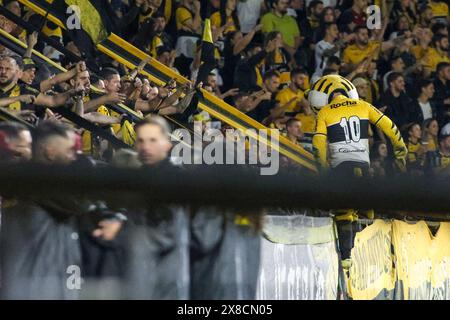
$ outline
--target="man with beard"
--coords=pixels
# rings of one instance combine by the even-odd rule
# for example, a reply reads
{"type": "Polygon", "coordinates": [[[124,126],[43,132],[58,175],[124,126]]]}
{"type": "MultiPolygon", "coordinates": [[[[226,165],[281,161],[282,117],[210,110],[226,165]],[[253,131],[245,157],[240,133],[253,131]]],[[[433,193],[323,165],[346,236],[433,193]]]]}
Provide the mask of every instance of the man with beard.
{"type": "Polygon", "coordinates": [[[283,106],[284,111],[286,116],[293,116],[300,111],[302,105],[309,105],[307,101],[304,97],[304,93],[306,89],[306,83],[308,75],[305,69],[298,68],[294,68],[290,73],[291,82],[287,87],[278,92],[276,99],[280,106],[283,106]]]}
{"type": "MultiPolygon", "coordinates": [[[[78,107],[75,107],[75,112],[87,120],[103,125],[113,133],[115,134],[119,133],[121,126],[121,116],[107,107],[109,105],[121,103],[125,102],[125,95],[120,93],[121,84],[120,83],[120,77],[117,71],[112,68],[104,68],[102,75],[105,86],[105,93],[101,92],[96,92],[91,89],[90,75],[88,70],[78,74],[75,78],[70,81],[71,86],[76,90],[83,89],[85,94],[82,101],[79,100],[78,107]],[[112,124],[112,128],[108,127],[112,124]]],[[[88,131],[84,131],[82,135],[83,147],[83,153],[87,154],[100,156],[108,147],[100,145],[100,141],[88,131]]]]}
{"type": "Polygon", "coordinates": [[[440,34],[434,36],[432,42],[434,47],[429,48],[427,53],[424,58],[424,67],[425,75],[428,76],[433,72],[435,72],[438,64],[443,62],[450,63],[450,59],[448,55],[449,43],[448,37],[440,34]]]}
{"type": "MultiPolygon", "coordinates": [[[[91,107],[96,104],[101,105],[103,99],[98,98],[93,100],[89,100],[91,93],[91,89],[90,74],[88,70],[84,70],[81,72],[76,73],[75,77],[71,78],[69,82],[72,88],[78,91],[83,91],[84,98],[79,102],[82,102],[81,105],[76,104],[74,110],[77,114],[90,121],[98,124],[103,125],[120,124],[120,118],[108,116],[95,111],[87,112],[85,110],[85,105],[90,103],[91,107]]],[[[107,102],[113,103],[112,98],[106,98],[107,102]]]]}
{"type": "Polygon", "coordinates": [[[38,117],[43,117],[45,107],[51,108],[64,105],[71,97],[76,95],[76,90],[71,90],[55,95],[47,95],[36,90],[26,84],[20,84],[18,83],[23,71],[23,66],[22,59],[19,57],[4,56],[0,58],[0,98],[8,98],[17,97],[23,95],[30,95],[34,96],[34,99],[20,99],[6,106],[8,110],[20,115],[24,115],[24,110],[28,114],[32,112],[36,113],[38,117]]]}

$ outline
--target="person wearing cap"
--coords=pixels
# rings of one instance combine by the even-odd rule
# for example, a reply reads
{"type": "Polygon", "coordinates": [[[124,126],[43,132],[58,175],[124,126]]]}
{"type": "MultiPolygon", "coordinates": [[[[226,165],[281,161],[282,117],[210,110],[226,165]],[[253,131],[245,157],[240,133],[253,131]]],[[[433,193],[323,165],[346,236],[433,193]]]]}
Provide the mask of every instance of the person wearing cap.
{"type": "Polygon", "coordinates": [[[33,87],[33,83],[36,77],[37,66],[31,58],[24,58],[23,61],[23,68],[22,75],[20,79],[23,82],[33,87]]]}
{"type": "Polygon", "coordinates": [[[439,175],[445,174],[446,175],[450,174],[450,123],[447,123],[441,130],[439,140],[439,150],[432,152],[428,152],[426,156],[426,169],[429,171],[427,172],[439,175]]]}

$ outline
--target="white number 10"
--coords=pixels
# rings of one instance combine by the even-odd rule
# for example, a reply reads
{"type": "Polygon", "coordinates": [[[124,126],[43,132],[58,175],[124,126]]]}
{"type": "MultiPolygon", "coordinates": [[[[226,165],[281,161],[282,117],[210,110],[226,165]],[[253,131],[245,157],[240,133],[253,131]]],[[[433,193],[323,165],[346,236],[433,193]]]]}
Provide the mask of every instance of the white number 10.
{"type": "Polygon", "coordinates": [[[346,140],[347,143],[354,142],[358,142],[360,139],[361,132],[360,131],[360,119],[356,116],[352,116],[347,120],[346,118],[342,118],[340,122],[340,126],[343,128],[346,140]]]}

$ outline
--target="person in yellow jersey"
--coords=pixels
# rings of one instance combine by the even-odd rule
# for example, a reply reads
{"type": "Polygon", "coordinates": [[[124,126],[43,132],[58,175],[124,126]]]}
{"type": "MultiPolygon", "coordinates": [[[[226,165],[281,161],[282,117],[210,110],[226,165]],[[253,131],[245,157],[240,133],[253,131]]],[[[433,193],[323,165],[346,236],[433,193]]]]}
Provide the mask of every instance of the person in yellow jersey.
{"type": "Polygon", "coordinates": [[[380,53],[393,48],[407,39],[406,37],[399,37],[395,39],[386,41],[380,41],[382,34],[381,34],[375,39],[371,41],[369,30],[366,26],[357,26],[354,31],[355,35],[355,43],[347,47],[343,52],[343,57],[342,59],[344,64],[342,68],[346,73],[350,73],[352,71],[365,59],[371,56],[375,59],[377,59],[380,53]]]}
{"type": "Polygon", "coordinates": [[[356,172],[368,172],[370,162],[369,157],[369,123],[373,124],[383,132],[390,140],[394,149],[394,154],[400,165],[404,166],[406,159],[407,149],[399,131],[393,122],[376,108],[365,101],[360,100],[356,89],[350,81],[338,75],[328,75],[318,80],[308,93],[308,99],[312,108],[318,112],[317,117],[316,131],[313,140],[313,146],[318,165],[321,170],[330,168],[336,173],[340,173],[344,175],[352,175],[356,172]]]}
{"type": "MultiPolygon", "coordinates": [[[[395,157],[403,168],[405,167],[407,149],[399,131],[393,122],[372,105],[364,101],[360,100],[355,86],[348,80],[338,75],[329,75],[321,78],[314,84],[308,93],[308,99],[313,110],[317,111],[317,119],[316,130],[313,140],[313,151],[316,158],[319,171],[328,173],[345,182],[347,178],[369,176],[370,172],[369,143],[369,124],[371,123],[380,128],[393,144],[395,157]]],[[[339,246],[343,260],[350,259],[350,251],[353,246],[354,234],[358,229],[357,221],[359,213],[353,209],[336,211],[336,221],[339,234],[339,246]]],[[[373,209],[366,212],[358,212],[370,218],[374,217],[373,209]]]]}
{"type": "Polygon", "coordinates": [[[284,111],[286,116],[295,116],[300,110],[303,105],[308,104],[307,100],[304,97],[304,93],[307,88],[305,87],[308,75],[306,70],[299,68],[293,68],[290,73],[290,82],[288,86],[280,91],[276,96],[276,99],[280,106],[285,106],[283,111],[284,111]],[[293,101],[289,103],[289,101],[293,101]]]}
{"type": "Polygon", "coordinates": [[[444,62],[450,63],[449,53],[448,55],[449,42],[448,37],[443,35],[439,34],[433,37],[433,47],[429,48],[426,54],[423,59],[425,75],[428,76],[433,72],[435,72],[438,64],[444,62]]]}
{"type": "Polygon", "coordinates": [[[31,122],[37,121],[37,117],[43,118],[44,114],[45,108],[52,108],[64,105],[73,97],[76,96],[76,91],[71,89],[63,93],[52,95],[48,95],[37,90],[24,83],[18,83],[23,72],[23,61],[21,57],[17,56],[0,56],[0,98],[6,98],[1,105],[1,106],[18,115],[24,117],[31,122]]]}

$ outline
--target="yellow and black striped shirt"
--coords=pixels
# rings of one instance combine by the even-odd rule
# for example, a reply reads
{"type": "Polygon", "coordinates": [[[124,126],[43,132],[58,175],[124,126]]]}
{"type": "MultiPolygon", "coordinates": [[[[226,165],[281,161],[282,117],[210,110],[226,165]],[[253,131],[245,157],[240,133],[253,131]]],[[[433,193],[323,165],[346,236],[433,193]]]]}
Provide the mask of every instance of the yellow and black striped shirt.
{"type": "Polygon", "coordinates": [[[398,129],[392,121],[372,105],[364,101],[360,100],[350,99],[342,95],[338,95],[331,103],[320,110],[317,117],[316,131],[313,140],[313,149],[319,166],[324,167],[328,167],[328,159],[332,167],[335,167],[343,162],[350,161],[355,162],[370,163],[369,154],[369,123],[373,124],[382,130],[389,138],[395,148],[401,148],[406,149],[404,142],[398,129]],[[328,142],[329,155],[327,158],[327,140],[328,142]]]}

